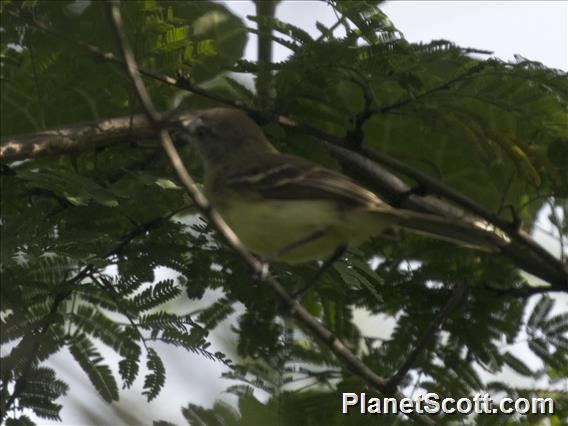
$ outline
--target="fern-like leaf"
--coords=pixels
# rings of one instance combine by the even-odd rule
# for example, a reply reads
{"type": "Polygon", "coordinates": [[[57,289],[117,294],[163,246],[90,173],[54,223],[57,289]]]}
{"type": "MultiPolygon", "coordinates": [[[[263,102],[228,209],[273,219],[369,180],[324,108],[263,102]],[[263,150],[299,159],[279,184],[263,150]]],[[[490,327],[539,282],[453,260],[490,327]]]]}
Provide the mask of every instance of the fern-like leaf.
{"type": "Polygon", "coordinates": [[[28,375],[24,390],[21,394],[19,400],[20,406],[32,409],[37,416],[53,420],[61,421],[59,414],[62,406],[53,402],[56,399],[66,394],[68,390],[68,385],[62,381],[56,378],[55,372],[52,369],[44,367],[40,367],[32,370],[28,375]]]}
{"type": "Polygon", "coordinates": [[[219,323],[225,319],[234,312],[232,304],[227,298],[222,298],[213,304],[199,314],[198,321],[203,324],[205,329],[210,330],[216,327],[219,323]]]}
{"type": "Polygon", "coordinates": [[[549,314],[554,304],[553,300],[547,297],[542,297],[535,306],[528,320],[527,324],[531,328],[539,327],[549,314]]]}
{"type": "Polygon", "coordinates": [[[181,291],[179,287],[174,282],[172,279],[167,279],[159,282],[146,289],[132,299],[132,303],[136,310],[141,311],[149,310],[159,306],[168,301],[173,299],[179,295],[181,291]]]}
{"type": "Polygon", "coordinates": [[[139,318],[139,325],[144,328],[155,330],[162,330],[170,328],[175,329],[182,332],[187,331],[187,326],[195,327],[199,327],[199,325],[193,321],[189,315],[181,316],[161,311],[159,311],[151,314],[143,315],[139,318]]]}
{"type": "Polygon", "coordinates": [[[529,377],[533,375],[533,371],[526,365],[524,361],[523,361],[513,354],[507,351],[503,356],[504,362],[511,368],[518,373],[526,377],[529,377]]]}
{"type": "Polygon", "coordinates": [[[101,364],[103,358],[92,343],[85,334],[77,334],[71,340],[69,346],[70,352],[81,368],[85,371],[94,387],[105,401],[109,402],[118,400],[118,387],[110,369],[107,365],[101,364]]]}
{"type": "Polygon", "coordinates": [[[130,388],[138,375],[139,371],[139,362],[138,358],[123,358],[119,363],[119,373],[123,381],[123,388],[130,388]]]}
{"type": "Polygon", "coordinates": [[[10,418],[6,419],[6,426],[36,426],[36,422],[35,424],[29,417],[25,415],[22,415],[17,418],[10,418]]]}
{"type": "Polygon", "coordinates": [[[247,16],[247,18],[259,24],[263,24],[269,26],[276,31],[290,37],[297,42],[301,44],[311,43],[313,40],[309,33],[302,29],[292,24],[285,22],[273,17],[267,17],[247,16]]]}
{"type": "Polygon", "coordinates": [[[155,350],[149,347],[147,357],[147,367],[151,373],[145,376],[144,391],[142,392],[147,398],[150,401],[157,397],[165,382],[165,369],[162,361],[155,350]]]}

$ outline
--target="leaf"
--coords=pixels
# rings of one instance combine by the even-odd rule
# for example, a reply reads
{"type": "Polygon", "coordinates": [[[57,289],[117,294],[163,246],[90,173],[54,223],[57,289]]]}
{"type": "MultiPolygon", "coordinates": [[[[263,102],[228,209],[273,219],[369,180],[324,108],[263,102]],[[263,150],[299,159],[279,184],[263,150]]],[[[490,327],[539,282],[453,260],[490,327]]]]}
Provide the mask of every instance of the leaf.
{"type": "Polygon", "coordinates": [[[503,356],[504,362],[515,371],[525,377],[530,377],[534,374],[532,370],[520,359],[516,356],[509,352],[506,352],[503,356]]]}
{"type": "Polygon", "coordinates": [[[553,300],[547,297],[543,296],[539,300],[535,306],[529,318],[527,323],[529,327],[534,328],[539,328],[546,318],[552,309],[554,302],[553,300]]]}
{"type": "Polygon", "coordinates": [[[217,74],[223,72],[224,68],[230,66],[237,60],[241,58],[247,41],[247,36],[243,22],[222,4],[203,2],[172,2],[176,15],[185,19],[197,17],[192,23],[194,38],[200,47],[201,51],[191,55],[190,67],[189,71],[194,81],[210,80],[217,74]]]}
{"type": "Polygon", "coordinates": [[[118,387],[110,369],[107,365],[101,364],[103,358],[85,334],[77,334],[71,340],[69,344],[69,350],[71,354],[86,374],[97,391],[105,401],[109,402],[118,400],[118,387]]]}
{"type": "Polygon", "coordinates": [[[182,316],[162,311],[159,311],[154,313],[140,316],[139,323],[141,327],[151,329],[155,331],[159,329],[174,329],[183,332],[187,331],[187,325],[194,327],[201,327],[193,321],[189,315],[182,316]]]}
{"type": "Polygon", "coordinates": [[[223,78],[227,84],[231,87],[237,98],[245,102],[250,103],[254,100],[255,95],[250,89],[236,80],[230,77],[224,76],[223,78]]]}
{"type": "Polygon", "coordinates": [[[28,264],[28,273],[36,280],[50,286],[61,284],[78,266],[76,261],[68,257],[62,256],[56,256],[47,254],[36,259],[28,264]]]}
{"type": "Polygon", "coordinates": [[[119,373],[123,381],[123,388],[130,388],[138,375],[139,371],[139,358],[123,358],[119,363],[119,373]]]}
{"type": "Polygon", "coordinates": [[[31,171],[19,173],[19,177],[31,184],[36,188],[46,189],[66,198],[72,204],[76,206],[87,206],[93,201],[106,207],[115,207],[119,205],[118,197],[122,195],[115,193],[111,190],[104,188],[91,179],[71,172],[64,169],[46,169],[41,171],[31,171]]]}
{"type": "Polygon", "coordinates": [[[217,326],[220,322],[224,320],[235,311],[231,302],[226,298],[221,298],[213,304],[202,311],[197,319],[201,323],[202,323],[205,329],[211,330],[217,326]]]}
{"type": "Polygon", "coordinates": [[[565,336],[568,331],[568,313],[564,313],[552,317],[541,325],[542,330],[546,335],[551,336],[565,336]]]}
{"type": "Polygon", "coordinates": [[[53,403],[52,401],[66,394],[68,390],[68,385],[62,381],[56,378],[55,372],[51,368],[39,367],[30,371],[26,385],[26,387],[20,395],[19,402],[21,406],[32,409],[37,416],[51,420],[62,421],[59,415],[62,405],[53,403]]]}
{"type": "Polygon", "coordinates": [[[25,415],[22,415],[17,418],[8,417],[6,420],[6,426],[36,426],[36,422],[35,424],[29,417],[25,415]]]}
{"type": "Polygon", "coordinates": [[[389,42],[397,39],[399,32],[385,14],[371,1],[354,1],[350,2],[342,1],[332,1],[332,6],[337,9],[340,14],[345,16],[351,20],[357,27],[364,39],[371,44],[375,44],[389,42]]]}
{"type": "Polygon", "coordinates": [[[154,349],[148,347],[147,362],[147,367],[151,373],[145,376],[143,395],[146,395],[148,401],[155,399],[164,385],[165,381],[165,369],[160,357],[154,349]]]}
{"type": "Polygon", "coordinates": [[[167,189],[181,190],[182,188],[169,179],[160,178],[155,181],[156,182],[154,183],[163,189],[169,190],[167,189]]]}
{"type": "Polygon", "coordinates": [[[168,279],[157,282],[132,298],[131,302],[136,310],[141,311],[149,310],[161,305],[166,302],[175,298],[181,293],[181,289],[176,285],[172,279],[168,279]]]}
{"type": "Polygon", "coordinates": [[[176,424],[161,420],[154,420],[152,424],[152,426],[177,426],[176,424]]]}
{"type": "Polygon", "coordinates": [[[545,341],[541,339],[531,339],[528,344],[529,348],[540,358],[545,365],[548,365],[554,368],[561,368],[564,364],[559,361],[551,354],[547,345],[545,341]]]}
{"type": "Polygon", "coordinates": [[[82,305],[77,308],[75,313],[71,316],[74,323],[80,331],[100,339],[106,344],[112,348],[118,353],[123,355],[127,346],[125,343],[126,338],[120,326],[114,321],[109,318],[102,313],[89,306],[82,305]]]}
{"type": "Polygon", "coordinates": [[[249,15],[246,18],[261,25],[268,26],[274,30],[290,37],[301,44],[311,43],[313,40],[309,33],[301,28],[289,23],[285,22],[273,17],[265,16],[261,17],[249,15]]]}
{"type": "Polygon", "coordinates": [[[220,401],[216,401],[212,409],[206,409],[195,404],[190,404],[186,407],[182,408],[182,413],[185,418],[191,425],[200,426],[230,426],[239,424],[240,415],[239,415],[238,411],[225,402],[220,401]]]}

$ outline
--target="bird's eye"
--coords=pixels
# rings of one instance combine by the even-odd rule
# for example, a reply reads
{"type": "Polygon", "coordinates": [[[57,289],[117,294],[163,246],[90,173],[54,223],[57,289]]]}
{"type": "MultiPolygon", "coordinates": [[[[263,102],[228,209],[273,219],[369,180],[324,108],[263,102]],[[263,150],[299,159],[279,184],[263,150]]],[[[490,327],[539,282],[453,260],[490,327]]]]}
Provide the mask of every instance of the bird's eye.
{"type": "Polygon", "coordinates": [[[199,125],[195,130],[195,135],[200,138],[210,137],[214,134],[212,130],[208,127],[204,125],[199,125]]]}

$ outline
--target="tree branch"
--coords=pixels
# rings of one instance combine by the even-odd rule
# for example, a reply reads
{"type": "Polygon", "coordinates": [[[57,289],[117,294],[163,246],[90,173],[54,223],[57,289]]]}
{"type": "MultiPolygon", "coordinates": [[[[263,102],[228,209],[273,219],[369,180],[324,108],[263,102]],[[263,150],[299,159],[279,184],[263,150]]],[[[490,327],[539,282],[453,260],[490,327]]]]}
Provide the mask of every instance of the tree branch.
{"type": "Polygon", "coordinates": [[[256,84],[257,94],[262,106],[270,105],[272,82],[272,75],[270,65],[272,62],[272,28],[271,24],[267,22],[267,18],[274,18],[275,12],[278,1],[270,0],[255,0],[256,14],[261,20],[257,22],[258,28],[258,32],[257,36],[258,40],[257,48],[259,71],[257,75],[256,84]]]}
{"type": "MultiPolygon", "coordinates": [[[[272,276],[267,270],[267,267],[249,252],[219,214],[199,190],[185,168],[171,140],[169,133],[160,121],[138,72],[135,60],[123,29],[122,19],[117,1],[107,0],[109,9],[117,39],[124,57],[129,75],[133,82],[138,96],[145,108],[149,119],[153,124],[169,159],[181,182],[192,199],[231,248],[236,251],[261,279],[270,286],[277,295],[290,308],[290,312],[300,323],[303,327],[309,330],[327,344],[337,357],[347,364],[350,369],[364,380],[372,387],[382,394],[388,394],[400,398],[404,396],[397,391],[386,393],[385,381],[371,370],[345,346],[341,341],[314,318],[294,299],[287,292],[272,276]]],[[[417,416],[412,416],[416,421],[426,424],[434,424],[430,419],[417,416]]]]}
{"type": "Polygon", "coordinates": [[[119,141],[125,141],[129,139],[130,133],[130,123],[137,131],[136,137],[152,136],[147,120],[144,116],[139,115],[132,118],[131,124],[131,117],[124,117],[109,119],[97,122],[84,123],[70,127],[44,131],[30,134],[11,137],[4,141],[0,147],[0,161],[9,162],[33,158],[43,155],[56,155],[70,153],[105,145],[109,145],[119,141]]]}

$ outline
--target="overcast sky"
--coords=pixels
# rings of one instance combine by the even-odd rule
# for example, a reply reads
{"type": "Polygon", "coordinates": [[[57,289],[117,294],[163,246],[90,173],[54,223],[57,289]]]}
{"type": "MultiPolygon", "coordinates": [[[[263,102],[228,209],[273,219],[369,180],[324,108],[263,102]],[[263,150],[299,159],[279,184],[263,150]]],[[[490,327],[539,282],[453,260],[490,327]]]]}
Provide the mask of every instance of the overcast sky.
{"type": "MultiPolygon", "coordinates": [[[[495,56],[505,60],[514,60],[513,54],[519,54],[529,59],[538,61],[550,67],[568,70],[567,52],[568,48],[568,1],[425,1],[395,0],[384,3],[381,8],[410,42],[428,42],[434,39],[446,39],[465,47],[473,47],[493,51],[495,56]]],[[[277,17],[318,35],[315,25],[316,20],[330,27],[337,19],[332,8],[322,1],[284,1],[277,8],[277,17]]],[[[255,14],[254,4],[250,1],[233,1],[223,2],[235,13],[243,17],[255,14]]],[[[249,60],[256,60],[256,41],[253,35],[248,45],[246,55],[249,60]]],[[[282,60],[290,53],[285,47],[275,45],[275,60],[282,60]]],[[[247,25],[254,25],[248,20],[247,25]]]]}

